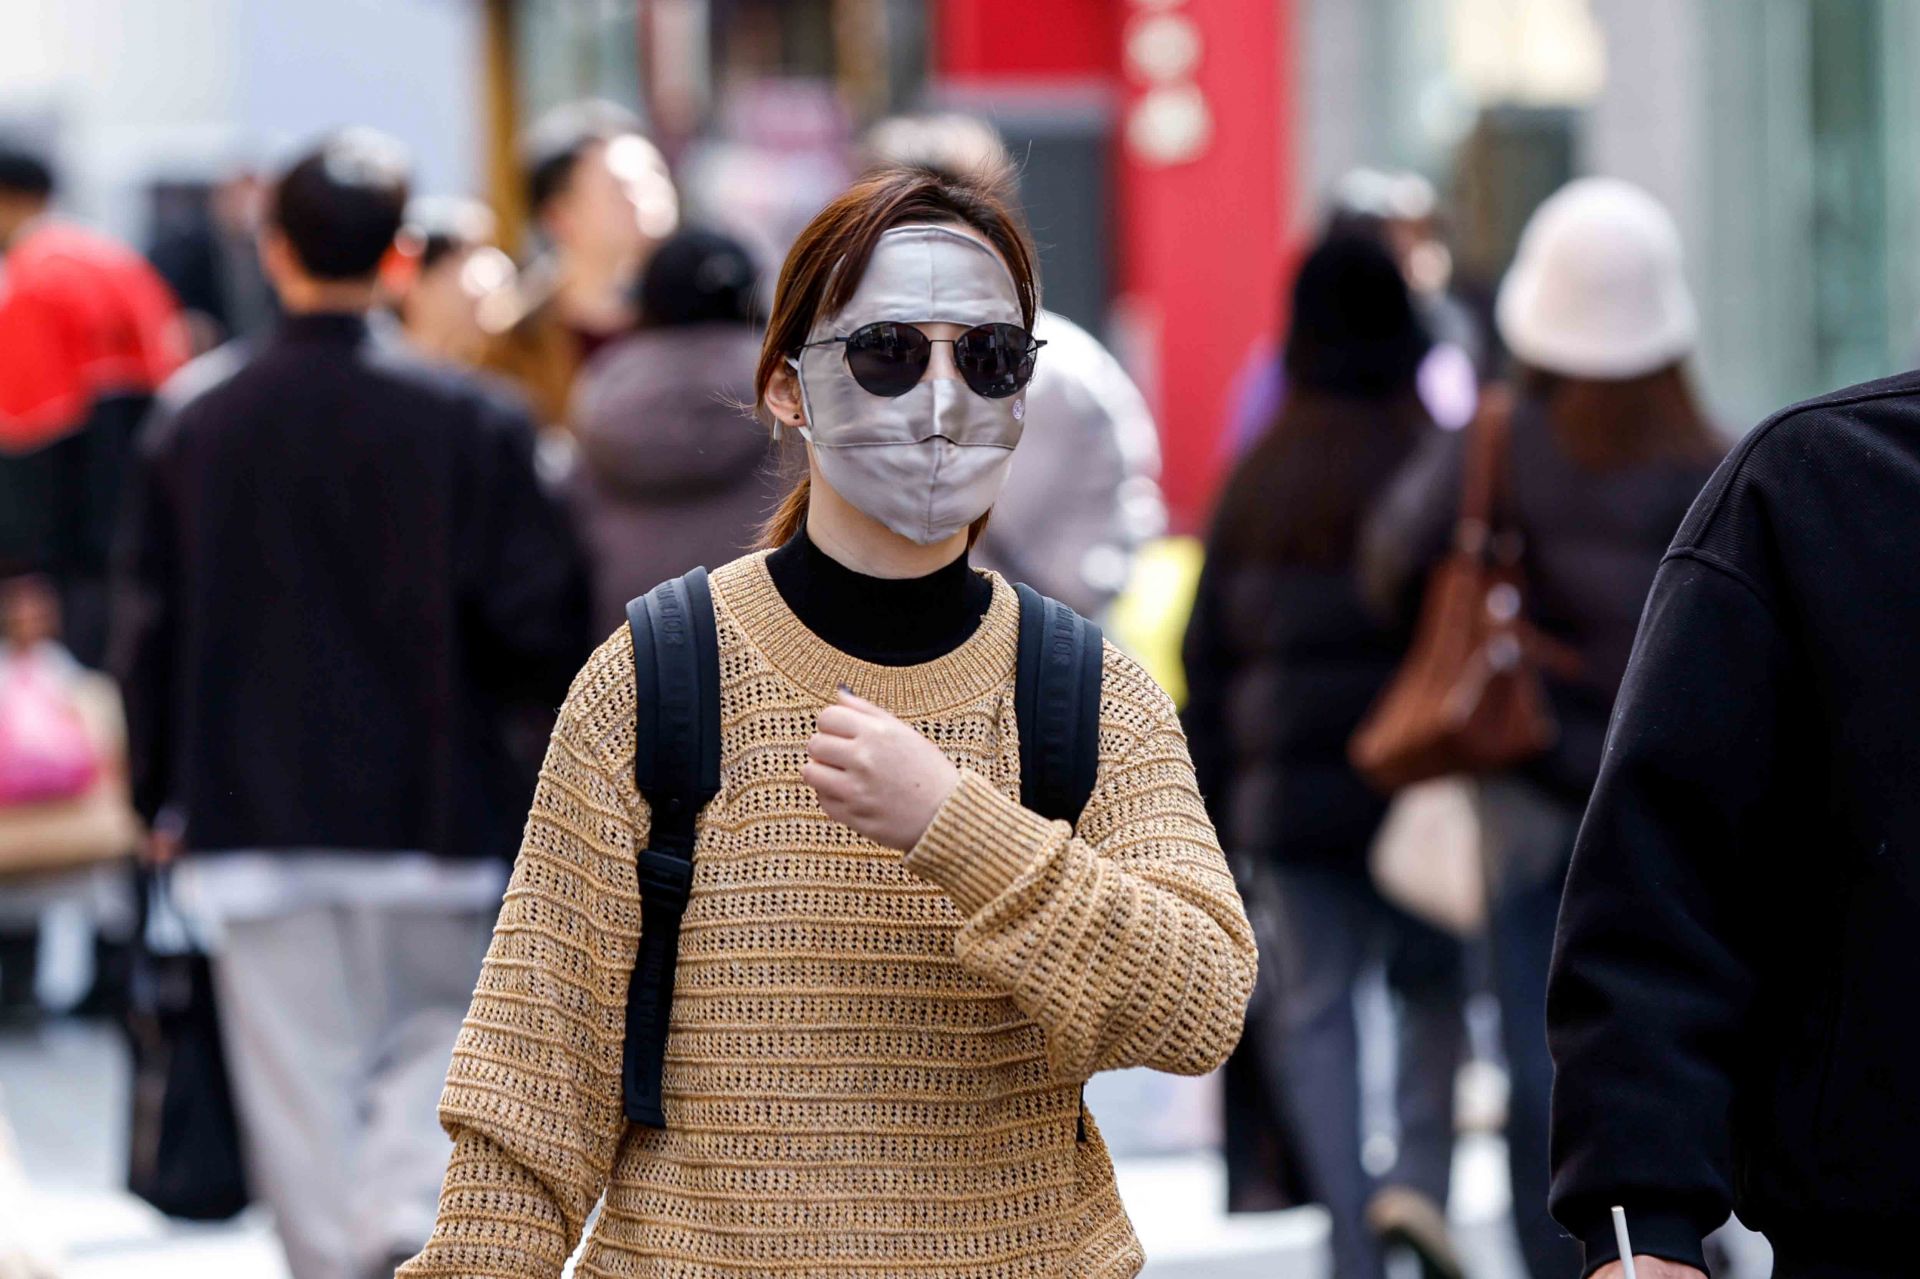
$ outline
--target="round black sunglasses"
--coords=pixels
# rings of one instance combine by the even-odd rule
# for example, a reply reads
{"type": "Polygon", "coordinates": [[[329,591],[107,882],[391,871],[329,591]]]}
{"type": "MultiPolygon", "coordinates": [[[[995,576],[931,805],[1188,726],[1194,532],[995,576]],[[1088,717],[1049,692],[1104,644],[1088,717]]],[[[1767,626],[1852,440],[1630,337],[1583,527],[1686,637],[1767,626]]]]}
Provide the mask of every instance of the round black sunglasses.
{"type": "Polygon", "coordinates": [[[862,326],[849,335],[802,344],[804,348],[844,343],[847,366],[854,380],[867,392],[889,398],[904,395],[921,380],[929,366],[934,342],[951,342],[956,370],[975,393],[991,399],[1011,397],[1027,385],[1033,375],[1037,351],[1046,344],[1016,324],[996,323],[974,326],[954,339],[932,339],[911,323],[875,322],[862,326]]]}

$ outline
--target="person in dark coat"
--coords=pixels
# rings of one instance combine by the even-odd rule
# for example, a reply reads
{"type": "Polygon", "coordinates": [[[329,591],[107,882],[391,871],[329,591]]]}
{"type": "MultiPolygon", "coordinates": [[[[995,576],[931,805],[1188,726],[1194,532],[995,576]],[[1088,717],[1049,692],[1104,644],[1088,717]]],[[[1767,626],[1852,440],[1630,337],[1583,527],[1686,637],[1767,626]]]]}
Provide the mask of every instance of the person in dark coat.
{"type": "Polygon", "coordinates": [[[761,525],[777,503],[781,486],[770,439],[738,406],[748,402],[760,343],[757,267],[744,247],[729,237],[705,230],[687,230],[663,242],[650,263],[640,289],[644,328],[599,353],[587,366],[576,389],[575,420],[579,459],[571,479],[571,504],[594,565],[594,626],[602,634],[624,624],[626,603],[661,582],[695,567],[727,563],[755,545],[761,525]]]}
{"type": "Polygon", "coordinates": [[[1347,762],[1347,741],[1395,669],[1408,636],[1363,608],[1354,568],[1364,511],[1433,427],[1416,393],[1415,375],[1429,345],[1391,256],[1371,239],[1341,238],[1326,242],[1305,261],[1295,286],[1286,360],[1292,391],[1278,417],[1229,479],[1215,522],[1184,652],[1191,698],[1185,719],[1202,790],[1256,915],[1272,901],[1281,935],[1281,954],[1267,953],[1253,1016],[1281,1027],[1278,1035],[1249,1034],[1228,1066],[1229,1162],[1236,1163],[1273,1128],[1254,1119],[1275,1073],[1311,1193],[1332,1212],[1334,1272],[1341,1279],[1375,1279],[1383,1273],[1383,1238],[1417,1243],[1438,1273],[1457,1272],[1443,1226],[1453,1144],[1452,1089],[1462,1039],[1460,951],[1457,942],[1384,901],[1368,876],[1367,852],[1387,806],[1347,762]],[[1359,1062],[1352,992],[1364,966],[1383,956],[1401,1004],[1399,1161],[1377,1180],[1362,1167],[1359,1062]]]}
{"type": "MultiPolygon", "coordinates": [[[[1511,1085],[1507,1136],[1516,1227],[1532,1279],[1571,1279],[1579,1274],[1579,1250],[1547,1216],[1547,1118],[1552,1072],[1545,1041],[1546,976],[1559,901],[1578,821],[1598,773],[1606,729],[1646,595],[1663,552],[1723,450],[1695,401],[1684,368],[1697,327],[1671,219],[1649,196],[1621,181],[1583,178],[1545,202],[1529,224],[1496,308],[1501,335],[1517,362],[1504,511],[1523,539],[1529,620],[1579,658],[1580,673],[1546,677],[1559,735],[1551,751],[1511,775],[1480,780],[1480,809],[1489,870],[1490,934],[1511,1085]]],[[[1411,617],[1427,572],[1447,551],[1458,511],[1465,440],[1452,435],[1433,439],[1412,459],[1371,520],[1365,555],[1371,594],[1381,608],[1411,617]]]]}
{"type": "Polygon", "coordinates": [[[1920,587],[1911,567],[1920,521],[1920,372],[1833,392],[1778,413],[1751,432],[1699,495],[1656,574],[1566,885],[1549,988],[1548,1031],[1554,1062],[1552,1205],[1599,1279],[1620,1279],[1609,1209],[1624,1207],[1640,1279],[1705,1279],[1702,1240],[1733,1212],[1772,1242],[1777,1279],[1891,1279],[1916,1273],[1913,1227],[1920,1198],[1920,1116],[1911,1082],[1920,1044],[1912,1007],[1920,979],[1920,690],[1912,665],[1920,587]]]}
{"type": "Polygon", "coordinates": [[[501,714],[520,697],[557,704],[587,647],[585,569],[562,512],[535,479],[533,422],[513,401],[369,333],[377,268],[398,230],[406,193],[405,155],[384,136],[353,129],[331,137],[293,164],[274,184],[262,252],[287,315],[272,337],[163,408],[146,430],[118,556],[117,672],[125,683],[136,804],[154,829],[150,857],[183,860],[176,878],[182,900],[216,927],[215,986],[253,1182],[273,1213],[294,1279],[361,1277],[420,1246],[432,1224],[443,1155],[430,1118],[440,1078],[477,974],[532,786],[508,761],[501,714]]]}

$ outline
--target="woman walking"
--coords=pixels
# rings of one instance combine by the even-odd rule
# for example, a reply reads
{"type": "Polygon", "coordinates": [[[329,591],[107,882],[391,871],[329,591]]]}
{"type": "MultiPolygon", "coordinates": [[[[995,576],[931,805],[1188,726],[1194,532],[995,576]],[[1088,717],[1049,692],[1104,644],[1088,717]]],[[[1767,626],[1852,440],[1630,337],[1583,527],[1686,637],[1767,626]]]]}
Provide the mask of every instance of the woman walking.
{"type": "Polygon", "coordinates": [[[583,1276],[1133,1276],[1142,1264],[1098,1129],[1079,1104],[1079,1087],[1094,1071],[1138,1064],[1192,1074],[1215,1068],[1237,1040],[1255,965],[1248,924],[1201,805],[1172,705],[1138,667],[1109,647],[1099,694],[1099,775],[1076,828],[1045,820],[1019,803],[1021,733],[1013,708],[1019,605],[1005,581],[969,570],[966,553],[999,488],[1021,430],[1037,294],[1032,249],[994,186],[896,169],[865,180],[824,209],[798,239],[783,270],[754,386],[762,415],[808,439],[810,471],[773,520],[767,552],[735,561],[711,575],[720,672],[720,793],[700,814],[662,1074],[664,1129],[624,1121],[621,1035],[641,916],[634,858],[649,845],[650,815],[635,789],[634,658],[624,630],[587,663],[562,710],[522,850],[440,1110],[456,1144],[434,1236],[403,1276],[557,1276],[601,1193],[606,1198],[578,1268],[583,1276]]]}
{"type": "MultiPolygon", "coordinates": [[[[1655,200],[1623,181],[1582,178],[1547,200],[1532,217],[1499,297],[1496,322],[1517,363],[1503,514],[1522,538],[1530,623],[1577,654],[1582,674],[1547,680],[1559,731],[1556,747],[1517,774],[1482,780],[1482,823],[1488,845],[1491,941],[1511,1088],[1507,1134],[1516,1226],[1532,1279],[1572,1279],[1580,1273],[1580,1249],[1547,1216],[1547,1115],[1552,1073],[1545,1037],[1546,980],[1559,901],[1580,816],[1597,776],[1605,733],[1642,607],[1659,562],[1687,510],[1724,451],[1695,401],[1684,367],[1696,337],[1695,311],[1682,274],[1677,229],[1655,200]]],[[[1380,605],[1408,615],[1425,570],[1444,553],[1456,519],[1463,451],[1459,437],[1447,437],[1420,452],[1392,489],[1369,530],[1368,572],[1380,605]]]]}
{"type": "Polygon", "coordinates": [[[1416,374],[1430,345],[1394,261],[1375,241],[1347,235],[1324,243],[1305,260],[1295,285],[1286,353],[1288,401],[1228,481],[1214,525],[1185,652],[1191,692],[1187,721],[1202,790],[1257,904],[1271,900],[1281,951],[1264,974],[1253,1016],[1277,1022],[1277,1034],[1249,1035],[1228,1065],[1229,1161],[1279,1127],[1257,1115],[1282,1113],[1302,1156],[1307,1187],[1331,1214],[1336,1279],[1380,1279],[1384,1242],[1415,1244],[1435,1274],[1458,1273],[1443,1223],[1453,1145],[1452,1088],[1462,1037],[1460,948],[1453,939],[1386,902],[1369,879],[1367,852],[1387,806],[1347,762],[1347,742],[1401,659],[1407,636],[1365,610],[1357,583],[1356,552],[1364,512],[1433,427],[1417,395],[1416,374]],[[1362,1167],[1361,1098],[1354,990],[1364,968],[1382,959],[1399,1007],[1398,1153],[1395,1165],[1376,1180],[1362,1167]]]}

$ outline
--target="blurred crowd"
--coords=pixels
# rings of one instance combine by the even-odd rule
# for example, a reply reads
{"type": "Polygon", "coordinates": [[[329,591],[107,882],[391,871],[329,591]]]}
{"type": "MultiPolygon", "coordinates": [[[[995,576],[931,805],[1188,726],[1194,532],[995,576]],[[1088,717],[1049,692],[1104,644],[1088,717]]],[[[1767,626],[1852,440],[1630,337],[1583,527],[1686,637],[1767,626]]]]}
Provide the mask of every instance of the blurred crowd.
{"type": "MultiPolygon", "coordinates": [[[[413,1253],[429,1229],[445,1155],[433,1103],[497,907],[553,711],[587,651],[653,583],[754,548],[797,449],[748,416],[769,288],[764,261],[725,229],[684,224],[671,168],[629,113],[588,101],[539,120],[521,148],[535,251],[516,263],[484,203],[412,190],[404,147],[365,129],[325,137],[277,173],[224,181],[202,222],[169,231],[143,255],[59,216],[57,173],[31,150],[0,149],[0,876],[0,1013],[41,1016],[38,925],[49,901],[83,899],[96,936],[93,989],[60,1002],[90,1011],[151,1016],[149,916],[178,906],[216,958],[211,979],[250,1192],[271,1206],[295,1279],[366,1279],[413,1253]],[[379,580],[341,581],[329,566],[372,544],[387,566],[379,580]]],[[[1547,1216],[1546,980],[1558,900],[1639,612],[1663,551],[1723,449],[1685,373],[1696,330],[1671,221],[1648,196],[1618,181],[1578,180],[1539,208],[1495,297],[1454,280],[1436,193],[1415,175],[1365,171],[1343,181],[1281,299],[1283,343],[1250,354],[1221,436],[1231,460],[1192,599],[1149,600],[1166,627],[1185,627],[1186,726],[1202,789],[1260,936],[1263,963],[1246,1038],[1224,1072],[1229,1195],[1236,1211],[1325,1203],[1337,1279],[1379,1279],[1397,1249],[1441,1276],[1464,1273],[1446,1219],[1463,1064],[1497,1059],[1508,1081],[1503,1119],[1520,1250],[1533,1279],[1580,1274],[1579,1249],[1547,1216]],[[1508,771],[1384,792],[1353,763],[1352,739],[1420,641],[1439,568],[1478,539],[1526,567],[1525,621],[1551,644],[1552,746],[1508,771]],[[1355,992],[1379,974],[1390,991],[1398,1041],[1385,1155],[1369,1110],[1355,992]],[[1476,995],[1498,1001],[1500,1036],[1475,1043],[1464,1012],[1476,995]],[[1479,448],[1494,450],[1489,517],[1467,507],[1479,448]],[[1398,857],[1406,840],[1458,856],[1398,857]]],[[[1095,335],[1046,313],[1026,440],[973,561],[1104,618],[1165,523],[1149,404],[1095,335]]],[[[866,138],[864,160],[962,170],[1005,159],[988,125],[946,115],[886,121],[866,138]]],[[[183,1215],[221,1213],[146,1186],[183,1215]]]]}

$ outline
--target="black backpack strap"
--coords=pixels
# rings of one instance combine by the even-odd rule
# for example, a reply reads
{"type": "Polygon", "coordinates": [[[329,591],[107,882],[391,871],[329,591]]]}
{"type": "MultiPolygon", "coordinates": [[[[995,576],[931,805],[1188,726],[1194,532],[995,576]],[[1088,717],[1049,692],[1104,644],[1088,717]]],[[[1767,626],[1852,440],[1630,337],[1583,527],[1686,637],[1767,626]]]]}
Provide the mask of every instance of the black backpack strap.
{"type": "Polygon", "coordinates": [[[665,1128],[661,1099],[662,1076],[681,920],[690,894],[697,815],[719,791],[720,724],[717,632],[706,570],[700,568],[662,584],[627,605],[636,674],[636,784],[650,808],[650,838],[636,860],[643,928],[628,991],[623,1058],[623,1103],[627,1120],[655,1128],[665,1128]]]}
{"type": "Polygon", "coordinates": [[[1019,731],[1023,805],[1049,819],[1076,823],[1095,786],[1098,757],[1099,716],[1103,667],[1103,639],[1100,628],[1064,605],[1022,584],[1016,586],[1020,609],[1015,711],[1019,731]]]}
{"type": "MultiPolygon", "coordinates": [[[[1022,805],[1051,820],[1064,820],[1076,826],[1095,785],[1097,775],[1099,719],[1104,657],[1102,631],[1073,610],[1024,584],[1015,584],[1020,610],[1015,695],[1015,711],[1020,741],[1022,805]]],[[[1078,1141],[1088,1139],[1083,1087],[1077,1126],[1078,1141]]]]}

